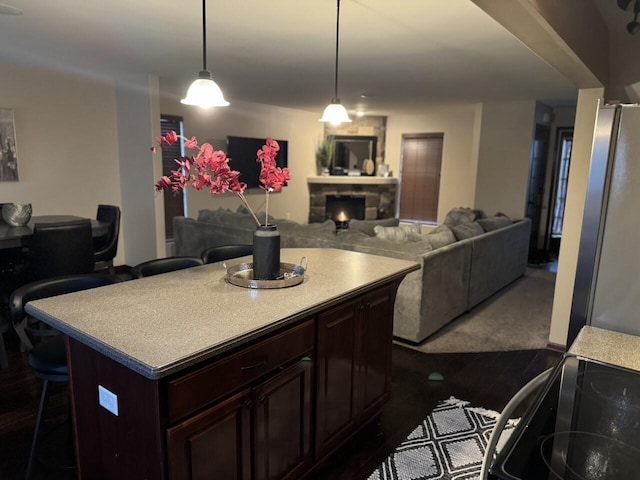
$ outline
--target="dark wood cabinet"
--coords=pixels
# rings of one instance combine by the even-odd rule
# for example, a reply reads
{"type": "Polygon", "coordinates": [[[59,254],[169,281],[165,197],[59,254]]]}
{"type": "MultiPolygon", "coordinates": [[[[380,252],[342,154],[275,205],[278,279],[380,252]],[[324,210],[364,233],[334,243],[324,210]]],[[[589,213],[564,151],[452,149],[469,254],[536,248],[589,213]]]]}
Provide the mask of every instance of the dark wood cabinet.
{"type": "Polygon", "coordinates": [[[311,360],[307,356],[293,365],[283,370],[256,387],[245,390],[168,430],[167,443],[169,462],[169,479],[205,480],[216,479],[243,480],[270,480],[296,478],[312,464],[311,448],[311,360]]]}
{"type": "Polygon", "coordinates": [[[306,477],[334,451],[378,414],[389,396],[393,306],[400,278],[358,293],[353,293],[347,300],[308,315],[274,332],[267,333],[248,344],[161,379],[148,379],[77,341],[69,338],[69,354],[80,469],[84,478],[152,478],[156,479],[289,480],[306,477]],[[118,395],[119,414],[114,415],[95,402],[97,385],[101,385],[118,395]]]}
{"type": "Polygon", "coordinates": [[[193,372],[168,382],[169,418],[183,420],[167,430],[167,442],[169,479],[190,479],[270,480],[296,478],[312,464],[311,443],[311,419],[312,363],[314,324],[311,319],[283,332],[193,372]],[[212,406],[192,416],[185,415],[213,402],[212,406]],[[230,398],[215,402],[232,394],[230,398]]]}
{"type": "Polygon", "coordinates": [[[297,363],[278,374],[253,390],[254,404],[254,450],[255,480],[281,480],[297,478],[311,466],[313,458],[311,448],[311,433],[312,411],[311,407],[312,377],[312,363],[310,357],[305,357],[297,363]]]}
{"type": "Polygon", "coordinates": [[[251,480],[251,390],[246,390],[238,394],[168,430],[167,439],[169,478],[176,479],[203,480],[208,479],[251,480]]]}
{"type": "Polygon", "coordinates": [[[342,304],[319,315],[317,323],[317,360],[316,457],[320,458],[334,450],[361,426],[377,414],[388,397],[390,388],[389,383],[391,360],[392,324],[393,307],[397,285],[382,287],[355,300],[342,304]]]}

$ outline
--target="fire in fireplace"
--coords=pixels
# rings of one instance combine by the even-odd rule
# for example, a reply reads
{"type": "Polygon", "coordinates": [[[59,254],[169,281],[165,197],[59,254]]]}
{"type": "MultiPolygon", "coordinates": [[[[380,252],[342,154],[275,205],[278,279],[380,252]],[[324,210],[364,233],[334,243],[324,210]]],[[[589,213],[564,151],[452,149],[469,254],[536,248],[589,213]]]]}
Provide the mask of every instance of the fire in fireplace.
{"type": "Polygon", "coordinates": [[[348,228],[348,222],[353,218],[363,220],[365,217],[365,196],[341,195],[327,195],[325,202],[326,219],[332,219],[336,224],[336,228],[341,229],[348,228]]]}

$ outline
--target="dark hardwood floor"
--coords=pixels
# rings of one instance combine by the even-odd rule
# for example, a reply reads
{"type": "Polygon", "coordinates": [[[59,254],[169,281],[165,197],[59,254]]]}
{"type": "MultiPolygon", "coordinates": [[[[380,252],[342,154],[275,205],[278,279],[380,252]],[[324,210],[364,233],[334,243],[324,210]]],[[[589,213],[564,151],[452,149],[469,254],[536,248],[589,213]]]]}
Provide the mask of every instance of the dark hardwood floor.
{"type": "MultiPolygon", "coordinates": [[[[393,351],[392,395],[380,418],[332,456],[323,468],[313,476],[313,480],[365,480],[371,472],[441,400],[454,396],[478,406],[500,411],[514,393],[535,375],[558,361],[562,354],[544,350],[508,352],[449,354],[426,354],[394,344],[393,351]],[[444,378],[440,381],[427,380],[431,372],[439,372],[444,378]]],[[[42,382],[35,378],[28,364],[26,354],[19,352],[17,339],[10,331],[5,337],[8,345],[10,369],[0,371],[0,480],[24,479],[25,472],[41,390],[42,382]]],[[[48,416],[52,421],[48,424],[58,423],[66,417],[68,407],[66,384],[54,384],[48,416]]],[[[39,464],[34,478],[55,480],[76,478],[72,473],[49,471],[39,464]]],[[[54,432],[54,442],[48,437],[48,443],[60,449],[64,446],[65,427],[54,432]]]]}

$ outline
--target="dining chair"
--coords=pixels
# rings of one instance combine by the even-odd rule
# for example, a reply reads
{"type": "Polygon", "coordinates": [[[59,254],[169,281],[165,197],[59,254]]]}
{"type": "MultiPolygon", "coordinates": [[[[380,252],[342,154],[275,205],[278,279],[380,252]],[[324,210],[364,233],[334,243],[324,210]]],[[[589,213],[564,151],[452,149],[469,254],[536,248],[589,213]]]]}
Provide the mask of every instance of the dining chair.
{"type": "Polygon", "coordinates": [[[34,281],[57,276],[88,273],[93,272],[95,263],[90,219],[83,219],[74,221],[40,224],[35,224],[32,242],[29,249],[28,272],[29,280],[34,281]]]}
{"type": "MultiPolygon", "coordinates": [[[[65,341],[61,334],[37,344],[29,353],[28,361],[36,377],[44,381],[27,468],[26,479],[31,477],[36,453],[42,436],[41,430],[43,425],[49,394],[49,382],[53,381],[60,382],[68,382],[68,371],[65,341]]],[[[14,325],[23,324],[28,316],[25,311],[25,305],[31,301],[108,285],[119,282],[118,277],[99,274],[84,274],[80,275],[63,276],[45,279],[23,285],[13,292],[10,298],[10,307],[11,319],[14,325]]]]}
{"type": "Polygon", "coordinates": [[[113,262],[117,252],[121,214],[121,209],[117,206],[100,204],[97,209],[96,220],[103,222],[109,222],[108,233],[94,239],[94,250],[95,270],[97,271],[107,269],[112,276],[115,272],[113,262]]]}
{"type": "Polygon", "coordinates": [[[204,264],[213,263],[249,255],[252,255],[253,251],[253,246],[244,244],[232,244],[228,245],[225,245],[210,247],[202,251],[201,258],[204,264]]]}
{"type": "MultiPolygon", "coordinates": [[[[45,279],[67,275],[86,274],[92,273],[94,269],[93,243],[90,219],[84,219],[71,221],[51,223],[35,224],[32,241],[29,247],[26,265],[23,272],[18,275],[18,286],[45,279]]],[[[46,337],[57,335],[57,331],[33,318],[19,324],[14,324],[14,328],[18,334],[23,348],[29,351],[33,348],[33,337],[46,337]]]]}
{"type": "Polygon", "coordinates": [[[132,268],[131,273],[134,279],[138,279],[155,275],[202,265],[203,265],[201,258],[189,256],[175,256],[173,257],[169,257],[150,260],[139,264],[132,268]]]}

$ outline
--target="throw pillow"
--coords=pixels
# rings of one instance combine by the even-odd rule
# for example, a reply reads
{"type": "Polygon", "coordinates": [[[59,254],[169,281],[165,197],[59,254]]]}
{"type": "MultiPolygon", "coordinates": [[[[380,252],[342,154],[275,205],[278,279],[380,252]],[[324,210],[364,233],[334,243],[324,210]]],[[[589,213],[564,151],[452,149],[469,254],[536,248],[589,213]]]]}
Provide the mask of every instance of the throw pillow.
{"type": "Polygon", "coordinates": [[[451,228],[457,240],[462,240],[470,238],[481,235],[485,232],[481,225],[477,222],[472,222],[458,225],[451,228]]]}
{"type": "Polygon", "coordinates": [[[451,227],[466,223],[470,223],[476,220],[477,216],[476,211],[470,208],[464,207],[459,207],[450,210],[447,214],[443,223],[448,226],[451,227]]]}
{"type": "Polygon", "coordinates": [[[496,230],[512,224],[512,220],[508,217],[504,215],[496,215],[496,216],[479,219],[478,222],[481,225],[485,232],[488,232],[496,230]]]}
{"type": "Polygon", "coordinates": [[[409,234],[407,230],[399,227],[385,227],[378,225],[374,227],[374,231],[377,238],[385,240],[396,243],[405,242],[408,238],[409,234]]]}
{"type": "Polygon", "coordinates": [[[349,230],[362,232],[372,237],[376,235],[374,229],[377,225],[384,227],[395,227],[399,225],[399,218],[387,218],[389,219],[371,220],[365,220],[351,219],[349,222],[349,230]]]}
{"type": "Polygon", "coordinates": [[[415,234],[420,234],[421,232],[421,225],[417,223],[403,223],[397,227],[405,231],[408,235],[415,234]]]}
{"type": "Polygon", "coordinates": [[[453,232],[449,227],[445,225],[441,225],[433,231],[427,234],[422,236],[422,238],[428,241],[434,250],[456,242],[457,241],[456,237],[453,232]]]}

